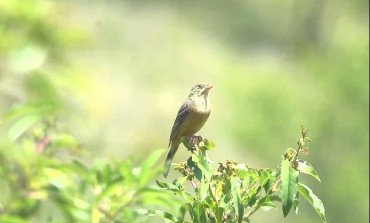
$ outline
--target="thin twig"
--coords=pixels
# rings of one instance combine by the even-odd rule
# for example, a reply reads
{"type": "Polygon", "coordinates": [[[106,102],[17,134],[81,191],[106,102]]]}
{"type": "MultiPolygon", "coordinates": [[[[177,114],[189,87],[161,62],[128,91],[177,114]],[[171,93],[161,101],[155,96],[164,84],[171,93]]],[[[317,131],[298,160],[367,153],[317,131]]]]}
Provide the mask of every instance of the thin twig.
{"type": "Polygon", "coordinates": [[[103,208],[99,206],[98,209],[100,212],[104,214],[107,219],[107,220],[112,221],[112,217],[110,213],[106,210],[103,208]]]}
{"type": "Polygon", "coordinates": [[[303,144],[302,146],[301,140],[302,138],[303,143],[306,137],[306,135],[308,131],[308,128],[306,131],[302,125],[301,127],[301,131],[302,137],[299,141],[298,144],[298,148],[294,158],[293,161],[297,160],[299,154],[301,149],[303,149],[303,144]]]}
{"type": "MultiPolygon", "coordinates": [[[[197,191],[197,187],[195,182],[194,181],[192,176],[189,180],[194,190],[197,191]]],[[[189,170],[187,166],[185,166],[185,173],[188,177],[189,175],[189,170]]]]}
{"type": "Polygon", "coordinates": [[[273,192],[274,192],[278,191],[277,187],[281,181],[281,178],[279,178],[275,183],[270,191],[273,192]]]}

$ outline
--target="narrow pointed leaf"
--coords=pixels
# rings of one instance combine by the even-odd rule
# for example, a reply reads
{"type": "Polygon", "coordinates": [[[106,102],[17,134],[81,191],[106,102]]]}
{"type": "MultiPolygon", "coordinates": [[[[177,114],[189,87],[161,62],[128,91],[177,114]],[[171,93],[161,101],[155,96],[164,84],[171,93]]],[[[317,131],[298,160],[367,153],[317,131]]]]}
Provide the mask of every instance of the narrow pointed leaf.
{"type": "Polygon", "coordinates": [[[224,219],[223,220],[224,216],[225,209],[222,207],[218,207],[216,210],[216,214],[215,212],[217,222],[222,222],[224,219]]]}
{"type": "Polygon", "coordinates": [[[33,125],[37,122],[42,118],[40,115],[35,114],[31,114],[23,117],[16,121],[15,124],[10,127],[8,134],[9,139],[12,141],[14,141],[30,128],[33,125]]]}
{"type": "Polygon", "coordinates": [[[211,176],[212,174],[211,172],[211,168],[206,158],[205,154],[201,153],[199,153],[199,161],[198,166],[201,170],[203,174],[207,181],[211,176]]]}
{"type": "Polygon", "coordinates": [[[137,213],[148,216],[160,216],[164,218],[166,222],[177,222],[179,221],[175,216],[170,213],[159,210],[151,210],[139,209],[138,208],[137,213]]]}
{"type": "Polygon", "coordinates": [[[299,198],[300,196],[299,195],[301,194],[297,193],[296,198],[293,204],[293,206],[295,210],[295,214],[297,215],[299,211],[299,198]]]}
{"type": "Polygon", "coordinates": [[[238,217],[238,223],[241,223],[243,219],[244,211],[244,209],[241,201],[240,192],[240,188],[241,184],[240,180],[236,178],[232,178],[231,181],[231,192],[233,199],[234,206],[236,213],[238,217]]]}
{"type": "Polygon", "coordinates": [[[141,167],[143,170],[152,169],[159,159],[164,152],[164,149],[158,149],[156,150],[150,154],[149,155],[146,159],[142,162],[141,167]]]}
{"type": "Polygon", "coordinates": [[[323,203],[313,192],[309,187],[301,183],[299,183],[298,188],[299,193],[304,197],[305,197],[307,201],[311,204],[317,213],[320,217],[323,222],[325,223],[327,222],[326,218],[325,211],[323,203]]]}
{"type": "Polygon", "coordinates": [[[204,146],[206,149],[207,150],[211,150],[215,148],[215,144],[211,141],[207,139],[203,139],[205,140],[202,142],[204,142],[204,146]]]}
{"type": "Polygon", "coordinates": [[[206,212],[204,204],[200,202],[197,202],[193,204],[193,208],[195,212],[194,213],[194,222],[207,222],[206,213],[204,212],[206,212]]]}
{"type": "Polygon", "coordinates": [[[270,173],[266,170],[262,170],[259,175],[260,179],[260,185],[263,186],[268,182],[270,178],[268,177],[270,177],[270,173]]]}
{"type": "Polygon", "coordinates": [[[300,172],[310,175],[320,182],[321,182],[321,181],[317,173],[311,164],[306,161],[302,160],[298,160],[298,166],[297,168],[300,172]]]}
{"type": "Polygon", "coordinates": [[[198,167],[197,162],[199,162],[198,156],[197,158],[195,155],[193,155],[187,160],[187,164],[189,168],[193,171],[195,177],[200,181],[202,180],[202,175],[203,177],[202,170],[198,167]],[[194,161],[195,160],[197,161],[194,161]]]}
{"type": "Polygon", "coordinates": [[[281,172],[281,198],[282,200],[283,214],[285,218],[288,214],[292,206],[296,196],[298,184],[298,180],[299,172],[293,168],[291,166],[289,161],[285,159],[282,161],[281,172]]]}
{"type": "Polygon", "coordinates": [[[184,222],[185,217],[186,213],[190,210],[188,209],[192,207],[188,204],[190,203],[185,203],[185,204],[181,206],[179,211],[179,215],[178,217],[180,222],[184,222]]]}

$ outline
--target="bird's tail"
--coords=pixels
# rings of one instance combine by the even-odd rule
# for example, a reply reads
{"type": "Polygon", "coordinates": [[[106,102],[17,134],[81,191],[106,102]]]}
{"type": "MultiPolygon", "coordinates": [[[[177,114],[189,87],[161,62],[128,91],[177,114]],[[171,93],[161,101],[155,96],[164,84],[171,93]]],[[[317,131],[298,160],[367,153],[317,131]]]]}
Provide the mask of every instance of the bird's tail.
{"type": "Polygon", "coordinates": [[[171,164],[175,154],[176,153],[179,146],[179,143],[173,142],[172,142],[170,146],[170,151],[168,153],[164,166],[164,172],[163,174],[165,178],[166,178],[169,172],[171,164]]]}

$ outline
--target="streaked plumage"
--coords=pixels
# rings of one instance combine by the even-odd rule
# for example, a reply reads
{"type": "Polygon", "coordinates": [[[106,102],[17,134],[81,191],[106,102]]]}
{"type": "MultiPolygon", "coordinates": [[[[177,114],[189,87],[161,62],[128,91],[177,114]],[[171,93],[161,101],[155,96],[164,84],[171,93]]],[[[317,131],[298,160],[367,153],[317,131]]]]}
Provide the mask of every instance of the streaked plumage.
{"type": "Polygon", "coordinates": [[[200,130],[203,126],[207,120],[209,116],[211,111],[210,104],[208,97],[208,93],[212,86],[204,83],[201,83],[194,85],[187,99],[180,108],[178,112],[174,123],[172,129],[170,136],[169,144],[170,150],[168,154],[165,162],[164,171],[164,177],[167,177],[173,158],[183,138],[187,136],[192,136],[200,130]]]}

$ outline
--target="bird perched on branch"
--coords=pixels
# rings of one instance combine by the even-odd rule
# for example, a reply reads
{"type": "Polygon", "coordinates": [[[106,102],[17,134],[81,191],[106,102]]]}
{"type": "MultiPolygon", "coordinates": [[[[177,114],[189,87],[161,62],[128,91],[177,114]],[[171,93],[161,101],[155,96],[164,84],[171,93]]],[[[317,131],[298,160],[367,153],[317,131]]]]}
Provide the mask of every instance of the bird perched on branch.
{"type": "Polygon", "coordinates": [[[174,123],[172,129],[170,136],[170,140],[169,144],[170,150],[167,156],[164,167],[164,177],[167,177],[172,161],[177,150],[184,137],[194,137],[194,134],[198,132],[203,126],[207,120],[211,112],[210,103],[208,96],[209,91],[213,86],[203,83],[199,83],[193,86],[189,95],[185,102],[183,103],[178,112],[174,123]]]}

